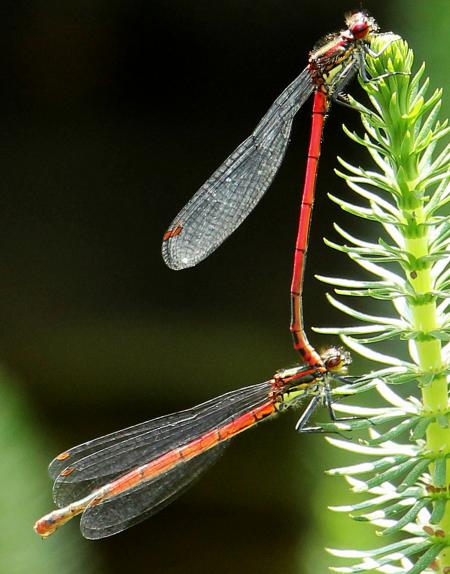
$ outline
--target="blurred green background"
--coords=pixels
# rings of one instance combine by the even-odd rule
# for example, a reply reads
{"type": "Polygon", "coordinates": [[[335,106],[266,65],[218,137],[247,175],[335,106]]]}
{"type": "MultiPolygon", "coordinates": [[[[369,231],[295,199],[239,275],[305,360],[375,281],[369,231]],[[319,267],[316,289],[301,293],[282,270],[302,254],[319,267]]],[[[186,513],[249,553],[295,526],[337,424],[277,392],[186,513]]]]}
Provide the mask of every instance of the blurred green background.
{"type": "MultiPolygon", "coordinates": [[[[294,412],[239,438],[211,471],[177,502],[150,520],[116,537],[95,543],[81,539],[77,519],[44,542],[31,531],[35,519],[53,507],[46,464],[59,451],[100,434],[194,404],[231,389],[263,380],[295,361],[288,330],[291,260],[309,125],[310,103],[300,112],[286,159],[273,187],[250,218],[219,251],[195,269],[175,273],[166,268],[160,256],[161,234],[184,203],[254,126],[276,96],[305,67],[307,54],[318,38],[343,26],[343,12],[356,7],[347,1],[226,2],[141,0],[1,2],[0,98],[1,184],[0,205],[1,331],[2,369],[0,389],[0,571],[10,574],[30,572],[87,573],[151,572],[155,574],[249,572],[300,574],[323,572],[330,561],[322,546],[375,543],[368,527],[358,526],[325,510],[326,505],[350,500],[341,481],[323,476],[323,469],[351,460],[327,447],[322,437],[296,435],[294,412]]],[[[361,164],[360,150],[344,138],[340,125],[358,126],[357,116],[335,104],[326,131],[305,293],[306,325],[346,324],[324,301],[325,288],[312,278],[314,273],[351,275],[354,269],[343,269],[345,260],[323,247],[322,236],[333,237],[332,222],[343,217],[327,200],[326,192],[345,193],[344,184],[333,175],[337,153],[361,164]]],[[[418,63],[426,59],[434,88],[448,80],[449,0],[364,2],[382,28],[402,34],[415,50],[418,63]]],[[[313,343],[325,345],[335,342],[313,335],[313,343]]],[[[363,366],[356,361],[352,372],[361,372],[363,366]]],[[[361,94],[354,82],[349,91],[361,94]]]]}

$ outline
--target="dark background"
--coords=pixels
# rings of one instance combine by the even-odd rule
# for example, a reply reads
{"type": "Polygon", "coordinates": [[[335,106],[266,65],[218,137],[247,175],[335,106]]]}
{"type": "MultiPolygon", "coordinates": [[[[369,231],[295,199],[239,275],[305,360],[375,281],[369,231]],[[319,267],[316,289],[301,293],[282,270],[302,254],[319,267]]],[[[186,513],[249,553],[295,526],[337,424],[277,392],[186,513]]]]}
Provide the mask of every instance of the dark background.
{"type": "MultiPolygon", "coordinates": [[[[102,0],[1,2],[0,73],[1,192],[0,196],[1,342],[4,368],[1,388],[1,435],[0,564],[2,572],[87,572],[218,573],[258,571],[268,573],[317,573],[330,562],[321,547],[352,544],[358,535],[365,544],[366,528],[348,538],[350,523],[322,510],[349,498],[335,479],[323,478],[323,470],[337,461],[321,437],[294,434],[295,413],[239,438],[215,468],[177,502],[147,522],[109,540],[93,543],[80,538],[77,518],[45,543],[32,533],[33,520],[52,507],[46,464],[54,454],[73,444],[136,422],[195,404],[222,392],[269,378],[276,369],[295,363],[288,330],[291,262],[309,127],[310,103],[299,113],[285,162],[268,194],[245,224],[214,255],[194,269],[176,273],[165,267],[160,255],[161,238],[172,218],[201,184],[251,130],[276,96],[305,67],[308,52],[320,36],[343,27],[343,12],[358,6],[348,2],[275,1],[241,2],[102,0]]],[[[365,161],[359,149],[343,136],[341,124],[359,127],[357,115],[336,105],[327,124],[305,289],[306,326],[346,324],[346,319],[326,305],[325,289],[312,274],[353,276],[354,268],[322,244],[323,235],[336,239],[331,225],[336,219],[368,238],[367,226],[343,217],[326,196],[327,192],[345,195],[346,187],[333,173],[337,153],[358,164],[365,161]]],[[[416,51],[417,61],[427,60],[433,88],[444,84],[448,67],[449,2],[432,0],[425,3],[404,0],[363,5],[376,17],[383,31],[392,30],[404,36],[416,51]]],[[[328,345],[336,340],[312,334],[315,345],[328,345]]],[[[361,94],[355,82],[348,90],[361,94]]]]}

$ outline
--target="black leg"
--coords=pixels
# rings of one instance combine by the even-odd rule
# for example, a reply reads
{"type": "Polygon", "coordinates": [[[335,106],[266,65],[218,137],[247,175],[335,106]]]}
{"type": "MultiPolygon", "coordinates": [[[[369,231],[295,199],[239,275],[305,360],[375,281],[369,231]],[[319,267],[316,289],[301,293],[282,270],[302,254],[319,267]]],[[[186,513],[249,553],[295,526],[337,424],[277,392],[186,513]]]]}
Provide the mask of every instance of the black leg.
{"type": "Polygon", "coordinates": [[[343,417],[337,417],[334,411],[330,387],[326,386],[321,394],[314,396],[298,421],[295,428],[298,432],[305,433],[329,433],[342,435],[342,433],[338,431],[329,431],[319,426],[312,426],[308,427],[306,426],[312,415],[322,401],[327,408],[331,420],[335,423],[356,420],[360,420],[360,417],[355,416],[343,417]]]}
{"type": "MultiPolygon", "coordinates": [[[[302,414],[300,418],[297,422],[295,428],[299,432],[314,432],[309,430],[309,428],[315,428],[320,429],[320,427],[312,427],[306,428],[306,425],[313,414],[319,405],[322,399],[322,395],[315,395],[311,400],[305,410],[302,414]]],[[[320,430],[315,431],[320,433],[320,430]]]]}

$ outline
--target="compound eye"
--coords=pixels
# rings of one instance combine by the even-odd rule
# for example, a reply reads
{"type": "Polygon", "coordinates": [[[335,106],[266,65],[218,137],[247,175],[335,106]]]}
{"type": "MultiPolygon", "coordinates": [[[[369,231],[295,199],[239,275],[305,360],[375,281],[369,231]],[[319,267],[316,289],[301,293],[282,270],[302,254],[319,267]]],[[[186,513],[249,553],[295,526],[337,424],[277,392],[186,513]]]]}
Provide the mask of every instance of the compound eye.
{"type": "Polygon", "coordinates": [[[364,22],[354,26],[352,29],[353,35],[355,39],[360,39],[366,36],[369,30],[369,28],[366,22],[364,22]]]}
{"type": "Polygon", "coordinates": [[[322,354],[322,359],[326,369],[329,371],[340,371],[345,369],[347,365],[351,364],[351,358],[350,354],[341,348],[332,347],[322,354]]]}
{"type": "Polygon", "coordinates": [[[360,12],[358,12],[351,15],[349,19],[347,20],[348,28],[352,35],[354,40],[359,40],[364,39],[373,31],[376,26],[374,21],[365,14],[360,12]]]}
{"type": "Polygon", "coordinates": [[[352,33],[355,40],[363,39],[368,36],[371,31],[371,27],[370,23],[366,17],[364,17],[356,20],[350,27],[352,33]]]}
{"type": "Polygon", "coordinates": [[[335,370],[339,370],[343,365],[343,359],[341,355],[339,354],[335,354],[337,355],[331,356],[326,358],[325,363],[326,368],[333,371],[335,370]]]}

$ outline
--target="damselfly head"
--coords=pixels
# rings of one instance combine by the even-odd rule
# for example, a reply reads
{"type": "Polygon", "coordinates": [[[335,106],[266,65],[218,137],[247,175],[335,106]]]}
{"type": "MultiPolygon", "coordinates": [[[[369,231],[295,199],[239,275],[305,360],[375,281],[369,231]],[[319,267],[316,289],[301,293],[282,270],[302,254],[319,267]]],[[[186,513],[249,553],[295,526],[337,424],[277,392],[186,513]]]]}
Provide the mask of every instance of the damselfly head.
{"type": "Polygon", "coordinates": [[[331,347],[321,354],[321,357],[325,366],[328,371],[337,372],[346,372],[347,367],[352,361],[350,353],[346,351],[341,347],[331,347]]]}
{"type": "Polygon", "coordinates": [[[346,22],[349,32],[354,40],[365,40],[369,39],[370,34],[378,32],[379,27],[374,18],[363,12],[354,12],[346,15],[346,22]]]}

